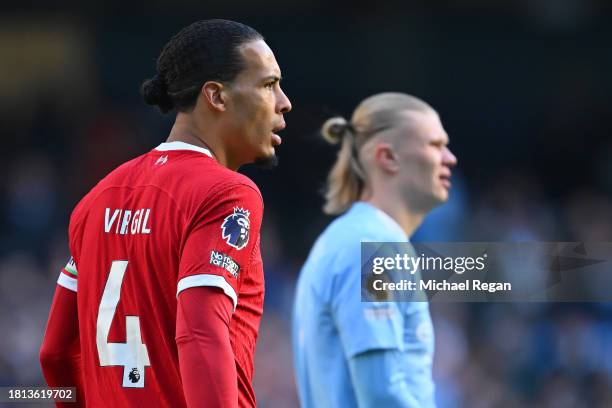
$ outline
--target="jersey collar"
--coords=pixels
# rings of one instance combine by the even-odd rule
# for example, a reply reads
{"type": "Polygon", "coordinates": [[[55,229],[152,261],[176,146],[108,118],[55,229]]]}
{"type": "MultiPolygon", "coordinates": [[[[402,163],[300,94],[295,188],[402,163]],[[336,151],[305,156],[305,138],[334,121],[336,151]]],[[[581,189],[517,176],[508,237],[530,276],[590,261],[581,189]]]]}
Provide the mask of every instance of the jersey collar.
{"type": "Polygon", "coordinates": [[[405,237],[406,241],[409,242],[409,238],[403,229],[396,220],[382,210],[365,201],[358,201],[353,204],[353,208],[360,212],[370,213],[378,220],[380,224],[388,228],[393,231],[395,231],[405,237]]]}
{"type": "Polygon", "coordinates": [[[199,152],[204,154],[212,158],[213,157],[210,151],[203,147],[197,146],[187,143],[180,141],[174,141],[172,142],[166,142],[159,145],[155,150],[160,151],[189,150],[199,152]]]}

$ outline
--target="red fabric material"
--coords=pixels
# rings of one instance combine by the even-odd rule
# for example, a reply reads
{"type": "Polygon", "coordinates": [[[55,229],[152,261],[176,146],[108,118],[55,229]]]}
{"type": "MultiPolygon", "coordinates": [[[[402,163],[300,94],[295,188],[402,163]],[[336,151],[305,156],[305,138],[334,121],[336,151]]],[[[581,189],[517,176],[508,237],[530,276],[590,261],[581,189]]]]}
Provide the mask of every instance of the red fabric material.
{"type": "Polygon", "coordinates": [[[85,407],[83,384],[81,373],[77,302],[77,293],[57,285],[51,308],[44,338],[40,351],[40,360],[43,374],[49,387],[77,387],[77,403],[56,402],[56,407],[85,407]]]}
{"type": "Polygon", "coordinates": [[[229,325],[233,310],[233,302],[220,289],[212,287],[194,287],[181,292],[178,299],[176,330],[176,340],[178,348],[180,370],[185,398],[188,407],[223,407],[231,408],[238,407],[238,386],[236,369],[233,350],[230,342],[229,325]]]}
{"type": "Polygon", "coordinates": [[[260,228],[263,212],[263,200],[255,184],[245,176],[227,169],[205,154],[188,150],[159,151],[154,150],[119,167],[97,184],[81,201],[72,213],[69,230],[70,251],[78,271],[78,304],[81,365],[86,386],[85,395],[89,407],[167,407],[178,408],[186,406],[176,337],[176,319],[178,312],[177,289],[193,290],[184,286],[215,285],[224,287],[230,295],[236,294],[238,304],[229,321],[229,334],[236,368],[239,407],[255,407],[256,401],[252,385],[254,352],[264,300],[264,278],[260,250],[260,228]],[[150,363],[139,371],[143,387],[123,387],[125,373],[133,368],[125,364],[101,366],[96,342],[100,304],[114,262],[119,260],[127,262],[106,343],[125,344],[127,340],[127,319],[137,318],[142,343],[146,348],[150,363]],[[226,219],[234,221],[230,230],[224,229],[226,219]],[[241,220],[234,220],[234,214],[242,214],[241,220]],[[248,229],[248,239],[242,235],[248,229]]]}

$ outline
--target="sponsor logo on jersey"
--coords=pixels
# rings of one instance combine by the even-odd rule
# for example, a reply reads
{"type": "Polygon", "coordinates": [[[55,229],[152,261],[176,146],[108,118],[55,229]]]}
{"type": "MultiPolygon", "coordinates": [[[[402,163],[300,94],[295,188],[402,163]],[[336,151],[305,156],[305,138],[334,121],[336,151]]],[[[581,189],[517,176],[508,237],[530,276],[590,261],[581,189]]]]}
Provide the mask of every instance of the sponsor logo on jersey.
{"type": "Polygon", "coordinates": [[[222,238],[226,241],[228,245],[239,250],[243,249],[247,245],[249,238],[250,222],[249,217],[251,212],[239,207],[234,207],[233,213],[225,217],[223,224],[221,225],[222,233],[222,238]]]}
{"type": "Polygon", "coordinates": [[[210,258],[210,264],[223,268],[229,272],[234,278],[237,278],[239,273],[240,267],[231,257],[223,253],[212,250],[210,258]]]}
{"type": "Polygon", "coordinates": [[[168,156],[166,155],[159,157],[155,163],[155,165],[161,165],[166,164],[166,163],[168,160],[168,156]]]}

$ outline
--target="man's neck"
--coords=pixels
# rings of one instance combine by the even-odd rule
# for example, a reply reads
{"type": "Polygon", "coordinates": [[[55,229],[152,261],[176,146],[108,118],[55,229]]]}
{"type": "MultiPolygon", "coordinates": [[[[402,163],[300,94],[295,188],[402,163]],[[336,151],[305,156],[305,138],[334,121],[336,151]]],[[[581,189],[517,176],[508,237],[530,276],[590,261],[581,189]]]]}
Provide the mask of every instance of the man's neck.
{"type": "Polygon", "coordinates": [[[195,120],[192,115],[182,113],[178,113],[174,124],[167,139],[167,142],[179,141],[202,147],[208,149],[219,164],[236,171],[239,166],[232,164],[222,143],[214,126],[207,126],[206,130],[202,129],[205,128],[195,120]]]}
{"type": "Polygon", "coordinates": [[[398,194],[384,194],[378,192],[363,200],[384,212],[397,222],[409,238],[422,222],[425,216],[425,212],[418,212],[411,209],[398,194]]]}

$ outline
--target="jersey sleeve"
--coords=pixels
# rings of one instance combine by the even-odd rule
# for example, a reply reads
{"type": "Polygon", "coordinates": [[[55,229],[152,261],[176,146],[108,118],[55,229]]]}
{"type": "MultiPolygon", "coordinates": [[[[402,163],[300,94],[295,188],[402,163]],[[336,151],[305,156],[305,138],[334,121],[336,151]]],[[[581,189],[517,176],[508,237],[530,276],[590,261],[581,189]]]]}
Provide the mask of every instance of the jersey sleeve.
{"type": "Polygon", "coordinates": [[[263,209],[263,202],[259,191],[253,186],[246,184],[235,184],[219,189],[212,198],[202,205],[188,229],[187,236],[180,257],[177,296],[185,289],[202,286],[211,286],[220,288],[232,301],[235,311],[238,301],[238,295],[242,276],[248,273],[251,266],[256,259],[257,243],[260,231],[263,209]]]}
{"type": "Polygon", "coordinates": [[[348,360],[349,368],[356,398],[359,406],[371,407],[376,406],[410,408],[423,408],[431,405],[425,405],[414,396],[422,391],[413,385],[414,381],[408,377],[409,373],[405,365],[405,361],[397,350],[379,350],[360,354],[348,360]]]}
{"type": "Polygon", "coordinates": [[[402,333],[403,317],[396,302],[366,302],[361,300],[361,259],[359,249],[354,251],[348,251],[339,256],[338,265],[333,269],[340,270],[339,274],[335,277],[331,295],[331,305],[332,313],[347,359],[368,351],[377,350],[403,349],[402,333]]]}
{"type": "Polygon", "coordinates": [[[236,365],[229,333],[229,328],[232,312],[231,300],[216,288],[198,287],[184,293],[178,298],[176,329],[176,337],[182,382],[185,399],[189,407],[238,407],[238,390],[236,365]]]}
{"type": "Polygon", "coordinates": [[[79,339],[79,331],[77,305],[77,295],[72,290],[67,290],[61,284],[56,288],[39,354],[42,371],[48,387],[76,387],[77,401],[68,403],[56,401],[56,407],[80,407],[85,406],[83,382],[81,367],[81,353],[79,339]]]}
{"type": "Polygon", "coordinates": [[[60,274],[57,281],[58,285],[63,287],[74,292],[77,292],[77,268],[73,257],[71,257],[65,267],[61,269],[60,274]]]}

